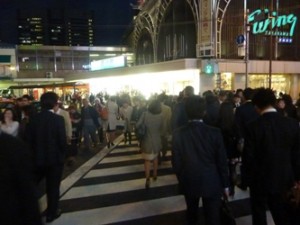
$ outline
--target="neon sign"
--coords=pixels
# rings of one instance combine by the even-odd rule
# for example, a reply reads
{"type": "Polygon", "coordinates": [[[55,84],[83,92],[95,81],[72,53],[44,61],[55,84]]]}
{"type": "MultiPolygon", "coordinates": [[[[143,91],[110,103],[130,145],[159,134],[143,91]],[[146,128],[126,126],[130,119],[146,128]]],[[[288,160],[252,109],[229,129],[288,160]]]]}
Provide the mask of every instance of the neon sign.
{"type": "Polygon", "coordinates": [[[253,26],[252,31],[253,34],[262,34],[274,36],[288,37],[292,37],[294,34],[295,29],[297,21],[297,17],[293,14],[283,15],[278,15],[276,11],[273,11],[270,16],[266,18],[262,17],[270,12],[269,11],[268,9],[260,10],[262,9],[257,9],[248,16],[248,23],[252,23],[253,26]],[[278,28],[283,28],[284,26],[285,31],[278,30],[278,28]],[[260,20],[260,18],[264,19],[260,20]]]}

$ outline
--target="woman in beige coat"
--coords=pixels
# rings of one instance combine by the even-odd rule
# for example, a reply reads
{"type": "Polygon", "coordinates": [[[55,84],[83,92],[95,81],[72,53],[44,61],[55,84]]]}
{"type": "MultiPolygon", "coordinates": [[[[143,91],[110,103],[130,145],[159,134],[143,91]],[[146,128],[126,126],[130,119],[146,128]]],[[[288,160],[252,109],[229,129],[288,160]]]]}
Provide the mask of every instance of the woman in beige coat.
{"type": "Polygon", "coordinates": [[[143,113],[136,125],[138,128],[144,122],[146,129],[146,133],[144,137],[141,142],[141,148],[142,156],[145,161],[144,163],[146,180],[145,188],[148,189],[150,186],[150,170],[151,162],[153,162],[153,178],[154,182],[157,178],[158,156],[160,151],[162,147],[161,140],[161,132],[163,124],[163,118],[161,112],[161,105],[159,101],[155,100],[150,103],[147,111],[143,113]]]}

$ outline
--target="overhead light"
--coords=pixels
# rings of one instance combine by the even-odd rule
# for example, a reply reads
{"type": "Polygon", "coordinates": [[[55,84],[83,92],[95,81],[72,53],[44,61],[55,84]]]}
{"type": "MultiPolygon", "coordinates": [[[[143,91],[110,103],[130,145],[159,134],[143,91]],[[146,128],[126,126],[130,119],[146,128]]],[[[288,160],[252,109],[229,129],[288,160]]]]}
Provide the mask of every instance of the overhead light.
{"type": "Polygon", "coordinates": [[[109,54],[105,54],[105,56],[116,56],[116,54],[112,53],[107,53],[109,54]]]}
{"type": "Polygon", "coordinates": [[[99,54],[91,54],[88,56],[93,57],[99,57],[99,54]]]}

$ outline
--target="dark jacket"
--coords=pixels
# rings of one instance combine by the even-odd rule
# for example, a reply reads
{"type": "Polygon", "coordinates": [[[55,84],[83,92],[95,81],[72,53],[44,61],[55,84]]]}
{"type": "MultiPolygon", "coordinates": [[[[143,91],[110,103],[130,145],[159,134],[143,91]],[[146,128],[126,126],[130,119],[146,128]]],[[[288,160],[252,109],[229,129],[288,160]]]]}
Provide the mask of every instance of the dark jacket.
{"type": "MultiPolygon", "coordinates": [[[[88,113],[89,111],[90,116],[94,123],[94,124],[97,128],[101,126],[100,125],[99,120],[98,122],[99,115],[95,108],[91,106],[88,106],[87,109],[88,113]]],[[[81,109],[81,122],[83,126],[84,124],[84,122],[86,110],[85,110],[83,106],[81,109]]]]}
{"type": "Polygon", "coordinates": [[[43,110],[31,119],[27,127],[26,132],[26,139],[33,153],[34,162],[36,166],[47,166],[64,163],[66,148],[66,132],[64,122],[64,118],[48,110],[43,110]]]}
{"type": "Polygon", "coordinates": [[[193,196],[202,197],[210,197],[222,194],[224,188],[229,186],[228,175],[228,170],[226,152],[224,147],[223,140],[220,130],[218,128],[214,128],[200,122],[189,122],[188,124],[174,131],[172,140],[172,165],[179,181],[180,188],[183,193],[193,196]]]}
{"type": "Polygon", "coordinates": [[[242,137],[246,136],[245,135],[245,130],[248,123],[256,119],[259,115],[255,109],[255,108],[252,102],[251,101],[247,101],[239,107],[236,108],[235,117],[236,123],[238,127],[239,136],[242,137]]]}
{"type": "Polygon", "coordinates": [[[243,164],[245,168],[245,172],[246,180],[249,186],[254,188],[258,191],[265,193],[282,193],[292,186],[296,180],[300,181],[300,139],[299,124],[296,120],[284,117],[276,112],[268,112],[259,117],[258,119],[249,124],[246,135],[245,142],[245,147],[243,153],[243,164]]]}
{"type": "Polygon", "coordinates": [[[36,186],[35,187],[31,159],[29,156],[29,152],[21,141],[9,135],[2,132],[0,135],[0,204],[0,218],[1,224],[10,225],[41,225],[42,223],[39,209],[36,186]]]}
{"type": "Polygon", "coordinates": [[[172,113],[171,124],[173,130],[177,129],[177,128],[187,124],[188,122],[188,117],[185,110],[185,106],[184,99],[176,104],[175,105],[172,113]]]}

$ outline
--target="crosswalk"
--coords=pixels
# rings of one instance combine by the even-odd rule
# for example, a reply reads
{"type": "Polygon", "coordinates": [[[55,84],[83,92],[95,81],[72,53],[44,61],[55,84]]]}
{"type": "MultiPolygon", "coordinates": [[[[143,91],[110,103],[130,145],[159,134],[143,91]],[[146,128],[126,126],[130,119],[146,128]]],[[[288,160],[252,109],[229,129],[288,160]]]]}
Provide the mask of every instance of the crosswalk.
{"type": "MultiPolygon", "coordinates": [[[[117,146],[112,150],[106,148],[102,150],[92,159],[72,174],[62,182],[60,203],[63,213],[60,217],[51,224],[56,225],[100,225],[104,224],[117,225],[145,225],[149,224],[154,225],[180,225],[185,224],[185,204],[183,196],[178,194],[176,177],[172,172],[169,152],[167,156],[167,161],[163,161],[159,168],[157,181],[151,181],[150,189],[145,190],[145,183],[143,162],[137,144],[131,146],[127,146],[122,143],[122,137],[119,137],[117,146]]],[[[240,191],[237,188],[235,198],[230,200],[230,205],[237,219],[237,225],[251,225],[248,192],[240,191]]],[[[269,224],[274,225],[268,214],[269,224]]]]}

